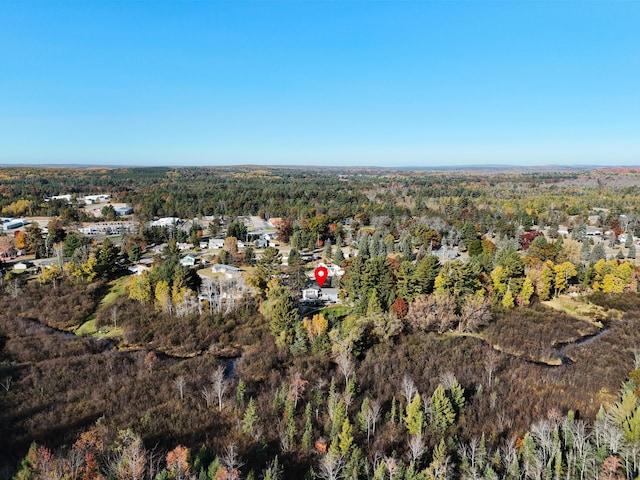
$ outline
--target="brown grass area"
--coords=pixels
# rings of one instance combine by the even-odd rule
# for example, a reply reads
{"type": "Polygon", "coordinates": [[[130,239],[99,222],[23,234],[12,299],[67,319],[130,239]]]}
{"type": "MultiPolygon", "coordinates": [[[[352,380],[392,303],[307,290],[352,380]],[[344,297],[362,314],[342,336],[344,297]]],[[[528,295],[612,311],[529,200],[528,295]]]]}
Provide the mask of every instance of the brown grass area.
{"type": "Polygon", "coordinates": [[[601,327],[600,319],[609,315],[604,308],[589,302],[583,297],[572,297],[568,295],[562,295],[547,301],[541,302],[545,306],[562,312],[566,314],[584,321],[589,322],[601,327]]]}

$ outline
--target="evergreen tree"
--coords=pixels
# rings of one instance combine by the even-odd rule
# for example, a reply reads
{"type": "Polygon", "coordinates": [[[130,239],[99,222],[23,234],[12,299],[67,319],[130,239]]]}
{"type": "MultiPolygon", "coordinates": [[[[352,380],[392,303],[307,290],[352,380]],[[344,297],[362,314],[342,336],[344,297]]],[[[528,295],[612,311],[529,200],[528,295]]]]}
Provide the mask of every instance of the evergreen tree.
{"type": "Polygon", "coordinates": [[[292,344],[295,334],[295,328],[298,321],[298,311],[294,295],[288,288],[275,284],[267,290],[267,298],[261,308],[261,312],[270,323],[270,330],[276,339],[276,342],[281,349],[292,344]]]}
{"type": "Polygon", "coordinates": [[[633,234],[630,232],[628,232],[626,238],[624,246],[628,249],[629,248],[633,245],[633,234]]]}
{"type": "Polygon", "coordinates": [[[636,257],[636,248],[634,244],[633,244],[628,248],[627,258],[631,259],[635,259],[636,257]]]}
{"type": "Polygon", "coordinates": [[[589,262],[594,264],[599,260],[606,260],[606,256],[604,243],[600,242],[598,242],[593,248],[591,251],[589,258],[589,262]]]}
{"type": "Polygon", "coordinates": [[[575,239],[573,240],[583,241],[586,239],[587,227],[585,223],[583,222],[579,222],[579,223],[575,225],[571,233],[571,238],[575,239]]]}
{"type": "Polygon", "coordinates": [[[508,289],[505,293],[505,294],[501,302],[501,305],[505,308],[513,308],[514,306],[514,300],[513,295],[510,289],[508,289]]]}
{"type": "Polygon", "coordinates": [[[365,259],[369,258],[370,254],[369,253],[369,235],[363,232],[360,239],[358,246],[358,256],[363,258],[365,259]]]}
{"type": "Polygon", "coordinates": [[[465,404],[464,389],[455,378],[454,379],[449,390],[450,395],[453,403],[456,408],[457,412],[460,413],[464,407],[465,404]]]}
{"type": "Polygon", "coordinates": [[[117,262],[119,255],[119,250],[109,238],[105,238],[99,250],[96,258],[97,262],[95,268],[97,275],[103,278],[107,278],[117,270],[118,266],[117,262]]]}
{"type": "Polygon", "coordinates": [[[305,423],[304,430],[301,442],[301,448],[303,452],[308,452],[311,448],[313,431],[311,413],[311,403],[307,403],[305,410],[305,423]]]}
{"type": "Polygon", "coordinates": [[[413,263],[405,259],[400,265],[396,275],[397,280],[396,287],[398,296],[408,301],[412,300],[418,295],[417,288],[417,283],[415,280],[413,263]]]}
{"type": "Polygon", "coordinates": [[[442,385],[440,383],[431,397],[432,423],[437,432],[443,433],[455,422],[455,412],[451,403],[442,385]]]}
{"type": "Polygon", "coordinates": [[[300,230],[296,230],[290,238],[290,245],[292,249],[299,249],[303,243],[301,236],[302,238],[302,233],[300,230]]]}
{"type": "Polygon", "coordinates": [[[378,296],[377,290],[373,289],[370,291],[366,314],[369,316],[382,312],[382,305],[378,296]]]}
{"type": "Polygon", "coordinates": [[[470,222],[464,222],[462,226],[462,234],[460,243],[463,247],[468,248],[473,241],[477,240],[478,236],[474,225],[470,222]]]}
{"type": "Polygon", "coordinates": [[[350,423],[348,417],[343,420],[341,431],[338,437],[338,444],[339,452],[343,457],[347,457],[351,451],[353,447],[354,440],[353,435],[353,428],[350,423]]]}
{"type": "Polygon", "coordinates": [[[375,289],[382,311],[388,311],[388,309],[395,299],[395,291],[391,268],[390,264],[385,257],[379,256],[371,257],[366,263],[362,275],[361,295],[369,301],[371,298],[371,292],[375,289]]]}
{"type": "Polygon", "coordinates": [[[256,422],[258,421],[258,417],[255,404],[253,397],[251,397],[249,401],[246,409],[242,419],[242,431],[247,434],[253,435],[256,422]]]}
{"type": "Polygon", "coordinates": [[[424,419],[424,415],[422,409],[422,404],[420,395],[416,392],[411,402],[407,405],[406,412],[404,419],[409,435],[417,435],[421,433],[424,419]]]}
{"type": "Polygon", "coordinates": [[[399,249],[400,253],[405,256],[409,260],[413,258],[413,248],[411,235],[405,234],[400,240],[399,249]]]}
{"type": "Polygon", "coordinates": [[[369,253],[371,257],[377,257],[385,254],[380,248],[380,238],[381,240],[380,234],[376,231],[373,235],[369,237],[369,253]]]}
{"type": "Polygon", "coordinates": [[[245,265],[251,266],[255,265],[255,254],[254,249],[250,246],[248,246],[245,250],[243,257],[243,261],[245,265]]]}
{"type": "Polygon", "coordinates": [[[433,293],[435,281],[440,271],[441,267],[438,257],[434,255],[426,255],[420,260],[416,264],[412,281],[415,286],[413,297],[414,298],[419,295],[433,293]]]}
{"type": "Polygon", "coordinates": [[[229,226],[227,230],[227,237],[234,237],[240,240],[246,240],[247,234],[247,228],[243,222],[237,221],[233,221],[229,226]]]}
{"type": "Polygon", "coordinates": [[[331,241],[332,240],[328,239],[325,242],[324,250],[323,253],[323,257],[326,261],[330,261],[332,259],[333,253],[332,248],[331,241]]]}

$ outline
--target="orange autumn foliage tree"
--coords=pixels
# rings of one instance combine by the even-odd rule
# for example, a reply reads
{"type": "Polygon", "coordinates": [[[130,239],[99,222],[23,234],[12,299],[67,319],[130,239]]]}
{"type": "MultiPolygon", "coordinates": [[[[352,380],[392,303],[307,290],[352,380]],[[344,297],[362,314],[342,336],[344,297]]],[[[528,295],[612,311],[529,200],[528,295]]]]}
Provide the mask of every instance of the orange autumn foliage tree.
{"type": "Polygon", "coordinates": [[[179,445],[169,452],[167,453],[166,458],[167,469],[171,471],[177,479],[189,478],[190,474],[188,461],[189,455],[189,448],[179,445]]]}

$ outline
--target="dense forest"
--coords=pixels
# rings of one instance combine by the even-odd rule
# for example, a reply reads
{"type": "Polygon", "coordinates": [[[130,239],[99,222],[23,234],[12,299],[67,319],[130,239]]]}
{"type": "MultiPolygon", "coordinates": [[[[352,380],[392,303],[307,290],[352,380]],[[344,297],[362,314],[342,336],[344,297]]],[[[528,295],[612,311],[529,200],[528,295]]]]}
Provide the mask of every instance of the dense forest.
{"type": "Polygon", "coordinates": [[[640,472],[640,369],[638,271],[636,263],[640,171],[611,169],[547,171],[507,170],[433,171],[428,170],[247,168],[0,169],[0,210],[5,217],[47,217],[47,225],[32,224],[0,235],[0,253],[21,250],[29,258],[52,259],[51,265],[19,274],[12,266],[18,259],[5,255],[0,290],[0,457],[3,477],[21,479],[253,479],[637,478],[640,472]],[[81,196],[109,192],[113,200],[133,206],[137,232],[92,239],[79,232],[80,224],[105,220],[86,213],[81,196]],[[223,247],[210,254],[218,264],[239,267],[243,275],[232,280],[183,265],[179,242],[190,242],[193,255],[203,255],[201,239],[226,235],[223,247]],[[339,304],[304,304],[301,293],[319,260],[343,269],[329,280],[341,295],[339,304]],[[277,246],[238,246],[248,230],[244,218],[276,218],[277,246]],[[186,226],[152,227],[147,223],[162,216],[194,220],[186,226]],[[131,276],[127,268],[147,257],[148,270],[131,276]],[[71,201],[44,201],[48,196],[72,194],[71,201]],[[152,253],[148,247],[159,242],[165,249],[152,253]]]}

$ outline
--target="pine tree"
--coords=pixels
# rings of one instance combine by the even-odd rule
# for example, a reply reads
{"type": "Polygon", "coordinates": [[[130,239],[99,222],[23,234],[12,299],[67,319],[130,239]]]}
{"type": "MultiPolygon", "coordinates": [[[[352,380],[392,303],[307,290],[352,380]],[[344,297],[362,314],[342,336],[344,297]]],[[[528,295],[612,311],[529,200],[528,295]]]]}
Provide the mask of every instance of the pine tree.
{"type": "Polygon", "coordinates": [[[406,234],[400,239],[399,250],[401,254],[410,260],[413,258],[413,248],[411,236],[412,235],[406,234]]]}
{"type": "Polygon", "coordinates": [[[313,429],[312,425],[311,410],[311,404],[307,403],[305,410],[305,425],[301,443],[301,448],[303,452],[307,452],[311,449],[313,429]]]}
{"type": "Polygon", "coordinates": [[[433,425],[438,432],[442,433],[448,429],[455,421],[455,413],[451,402],[447,396],[442,385],[440,384],[433,393],[431,399],[431,407],[433,414],[433,425]]]}
{"type": "Polygon", "coordinates": [[[366,233],[362,233],[361,238],[358,245],[358,256],[364,258],[362,259],[366,259],[369,258],[370,254],[369,253],[369,237],[366,233]]]}
{"type": "Polygon", "coordinates": [[[514,300],[513,295],[510,289],[508,289],[505,294],[501,302],[501,305],[505,308],[509,309],[514,307],[514,300]]]}
{"type": "Polygon", "coordinates": [[[584,241],[582,242],[581,255],[581,260],[585,262],[589,260],[591,252],[591,248],[588,241],[584,241]]]}
{"type": "Polygon", "coordinates": [[[633,244],[633,236],[632,232],[628,232],[627,235],[624,246],[626,247],[624,248],[630,248],[633,244]]]}
{"type": "Polygon", "coordinates": [[[236,388],[236,405],[239,407],[244,407],[245,400],[244,399],[245,394],[246,390],[246,385],[244,381],[240,379],[236,388]]]}
{"type": "Polygon", "coordinates": [[[367,311],[366,313],[368,317],[374,314],[378,313],[382,311],[382,305],[378,296],[378,292],[374,289],[370,291],[367,307],[367,311]]]}
{"type": "Polygon", "coordinates": [[[343,422],[347,419],[346,407],[342,399],[340,399],[337,404],[332,416],[331,421],[331,426],[330,435],[332,443],[336,441],[341,430],[343,422]]]}
{"type": "Polygon", "coordinates": [[[258,417],[255,404],[253,397],[251,397],[249,401],[242,420],[242,431],[247,434],[252,435],[254,434],[254,429],[255,425],[258,420],[258,417]]]}
{"type": "Polygon", "coordinates": [[[343,457],[347,457],[352,449],[354,440],[353,437],[353,428],[349,422],[348,418],[345,418],[342,424],[341,432],[338,436],[338,444],[339,452],[343,457]]]}
{"type": "Polygon", "coordinates": [[[461,412],[465,404],[464,389],[454,377],[454,379],[451,386],[449,390],[451,397],[453,403],[456,408],[457,412],[461,412]]]}
{"type": "Polygon", "coordinates": [[[416,392],[411,402],[407,405],[406,412],[404,419],[409,435],[416,435],[421,433],[424,419],[424,415],[422,409],[422,404],[420,395],[416,392]]]}
{"type": "Polygon", "coordinates": [[[414,297],[421,294],[429,294],[433,292],[435,280],[440,272],[441,266],[438,257],[431,255],[426,255],[416,264],[412,281],[415,286],[414,293],[414,297]]]}
{"type": "Polygon", "coordinates": [[[323,254],[324,259],[327,261],[331,260],[333,255],[332,247],[330,239],[327,239],[325,243],[323,254]]]}
{"type": "Polygon", "coordinates": [[[605,243],[599,242],[593,247],[589,257],[589,262],[591,263],[595,263],[600,260],[606,260],[606,256],[604,244],[605,243]]]}
{"type": "Polygon", "coordinates": [[[368,432],[369,425],[368,418],[368,414],[369,406],[370,402],[368,397],[365,397],[362,402],[360,410],[357,416],[357,423],[360,431],[364,432],[368,432]]]}

